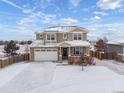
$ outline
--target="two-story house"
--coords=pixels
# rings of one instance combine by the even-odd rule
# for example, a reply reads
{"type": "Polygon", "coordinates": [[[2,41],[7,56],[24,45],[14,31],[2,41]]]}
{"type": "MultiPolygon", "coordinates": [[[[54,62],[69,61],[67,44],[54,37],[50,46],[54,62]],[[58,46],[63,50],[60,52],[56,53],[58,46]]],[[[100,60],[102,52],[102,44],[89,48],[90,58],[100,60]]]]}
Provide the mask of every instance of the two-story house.
{"type": "Polygon", "coordinates": [[[55,26],[57,27],[52,27],[39,31],[35,33],[36,35],[36,41],[31,45],[30,50],[30,60],[33,61],[60,61],[70,58],[68,57],[77,56],[81,56],[79,55],[88,53],[90,43],[87,41],[87,29],[81,27],[73,26],[55,26]]]}

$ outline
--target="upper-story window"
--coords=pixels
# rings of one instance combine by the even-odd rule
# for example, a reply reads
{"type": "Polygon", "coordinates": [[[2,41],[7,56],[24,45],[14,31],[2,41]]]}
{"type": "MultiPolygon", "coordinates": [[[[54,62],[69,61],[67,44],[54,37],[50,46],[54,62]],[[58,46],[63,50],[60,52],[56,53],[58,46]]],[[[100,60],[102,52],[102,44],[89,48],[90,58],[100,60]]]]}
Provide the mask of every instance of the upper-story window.
{"type": "Polygon", "coordinates": [[[52,34],[51,36],[51,40],[55,40],[55,34],[52,34]]]}
{"type": "Polygon", "coordinates": [[[50,34],[47,34],[47,40],[51,40],[50,37],[51,37],[50,34]]]}
{"type": "Polygon", "coordinates": [[[78,34],[78,40],[82,40],[82,34],[80,34],[82,33],[78,34]]]}
{"type": "Polygon", "coordinates": [[[43,37],[43,35],[39,35],[39,38],[42,39],[43,37]]]}
{"type": "Polygon", "coordinates": [[[76,40],[82,40],[82,33],[73,33],[73,39],[76,40]]]}
{"type": "Polygon", "coordinates": [[[47,41],[51,40],[55,41],[56,39],[56,35],[54,34],[47,34],[46,36],[46,40],[49,40],[47,41]]]}
{"type": "Polygon", "coordinates": [[[63,33],[63,39],[67,39],[67,33],[63,33]]]}

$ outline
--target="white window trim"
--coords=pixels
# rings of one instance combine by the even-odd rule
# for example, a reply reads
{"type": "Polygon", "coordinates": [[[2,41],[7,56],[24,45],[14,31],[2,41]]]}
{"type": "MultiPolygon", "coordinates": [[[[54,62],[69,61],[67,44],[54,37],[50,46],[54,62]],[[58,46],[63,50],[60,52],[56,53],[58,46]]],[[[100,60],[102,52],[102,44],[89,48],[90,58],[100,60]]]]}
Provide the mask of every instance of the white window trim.
{"type": "Polygon", "coordinates": [[[79,40],[78,39],[78,34],[81,34],[81,40],[83,40],[83,35],[82,34],[84,33],[80,32],[73,32],[73,40],[75,41],[79,40]],[[76,34],[77,36],[77,40],[74,40],[74,34],[76,34]]]}
{"type": "Polygon", "coordinates": [[[55,33],[46,33],[46,41],[56,41],[57,39],[57,35],[55,33]],[[54,35],[55,36],[55,40],[51,40],[51,36],[54,35]],[[49,34],[50,36],[50,40],[47,40],[47,35],[49,34]]]}
{"type": "Polygon", "coordinates": [[[81,51],[82,51],[81,47],[75,47],[73,49],[73,55],[81,55],[81,51]],[[79,50],[79,54],[76,54],[76,49],[78,48],[79,50]]]}

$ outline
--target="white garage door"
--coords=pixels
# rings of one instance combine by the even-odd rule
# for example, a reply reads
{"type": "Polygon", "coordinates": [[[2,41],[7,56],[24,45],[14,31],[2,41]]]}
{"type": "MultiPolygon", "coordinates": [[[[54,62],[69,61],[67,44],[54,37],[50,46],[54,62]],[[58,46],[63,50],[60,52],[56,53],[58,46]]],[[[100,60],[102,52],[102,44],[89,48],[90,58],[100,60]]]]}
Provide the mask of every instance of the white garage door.
{"type": "Polygon", "coordinates": [[[57,50],[53,50],[51,49],[52,50],[48,49],[50,50],[47,49],[45,50],[36,50],[34,53],[34,60],[37,61],[57,61],[58,60],[58,56],[57,53],[58,55],[57,50]]]}

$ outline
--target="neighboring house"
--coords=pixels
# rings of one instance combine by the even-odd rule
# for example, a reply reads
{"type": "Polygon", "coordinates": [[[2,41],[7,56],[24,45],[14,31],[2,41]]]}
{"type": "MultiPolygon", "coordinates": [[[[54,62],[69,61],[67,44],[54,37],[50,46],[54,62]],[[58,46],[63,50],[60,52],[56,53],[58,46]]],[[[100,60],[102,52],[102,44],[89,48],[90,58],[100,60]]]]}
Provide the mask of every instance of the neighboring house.
{"type": "Polygon", "coordinates": [[[124,40],[122,38],[121,40],[117,40],[109,41],[107,44],[107,51],[110,52],[117,52],[118,55],[122,55],[123,57],[123,61],[124,59],[124,40]]]}
{"type": "Polygon", "coordinates": [[[116,52],[122,54],[124,54],[124,41],[109,41],[107,44],[107,48],[108,52],[116,52]]]}
{"type": "Polygon", "coordinates": [[[36,41],[31,45],[30,50],[30,60],[33,61],[60,61],[68,59],[68,57],[75,56],[80,56],[82,54],[87,54],[89,49],[90,44],[89,43],[87,40],[87,32],[88,30],[84,28],[75,26],[55,26],[57,27],[52,27],[42,30],[38,32],[36,32],[36,41]]]}

